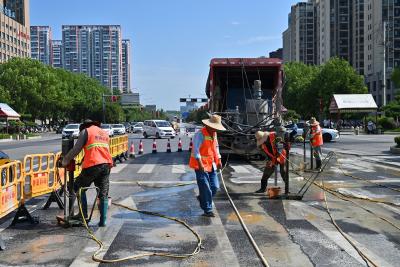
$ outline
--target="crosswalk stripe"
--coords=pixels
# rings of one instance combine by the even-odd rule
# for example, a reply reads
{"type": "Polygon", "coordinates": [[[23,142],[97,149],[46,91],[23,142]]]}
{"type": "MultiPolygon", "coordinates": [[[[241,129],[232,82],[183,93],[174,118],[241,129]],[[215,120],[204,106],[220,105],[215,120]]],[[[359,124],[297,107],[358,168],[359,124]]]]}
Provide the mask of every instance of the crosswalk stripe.
{"type": "Polygon", "coordinates": [[[157,164],[158,158],[151,158],[139,169],[138,173],[152,173],[153,169],[155,168],[157,164]]]}
{"type": "Polygon", "coordinates": [[[112,174],[118,173],[122,171],[125,167],[127,167],[128,164],[118,164],[118,165],[112,168],[111,171],[112,174]]]}
{"type": "Polygon", "coordinates": [[[172,166],[172,173],[179,174],[186,173],[185,166],[184,164],[175,164],[173,165],[172,166]]]}
{"type": "Polygon", "coordinates": [[[244,166],[236,165],[230,165],[233,169],[235,172],[236,173],[250,173],[250,171],[246,168],[244,166]]]}

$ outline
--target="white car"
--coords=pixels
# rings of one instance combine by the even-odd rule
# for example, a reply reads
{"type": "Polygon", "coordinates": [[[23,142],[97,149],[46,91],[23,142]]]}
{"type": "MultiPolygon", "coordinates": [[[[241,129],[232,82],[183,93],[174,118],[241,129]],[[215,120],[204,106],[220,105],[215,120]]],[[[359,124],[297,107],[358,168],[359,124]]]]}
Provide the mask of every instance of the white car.
{"type": "Polygon", "coordinates": [[[110,124],[101,124],[101,127],[100,128],[107,132],[109,136],[110,137],[114,136],[114,131],[110,124]]]}
{"type": "Polygon", "coordinates": [[[143,130],[143,134],[144,138],[149,138],[147,137],[153,136],[157,138],[162,138],[164,137],[173,139],[176,135],[176,133],[172,126],[168,121],[162,120],[148,120],[144,122],[143,130]]]}
{"type": "Polygon", "coordinates": [[[131,126],[131,131],[134,133],[139,132],[143,132],[143,128],[144,124],[143,122],[138,122],[131,126]]]}
{"type": "Polygon", "coordinates": [[[112,124],[111,126],[113,130],[113,134],[116,135],[121,135],[126,134],[126,129],[124,125],[122,124],[112,124]]]}
{"type": "Polygon", "coordinates": [[[74,138],[78,138],[79,134],[79,128],[80,124],[68,124],[63,128],[62,133],[62,138],[69,138],[71,135],[74,138]]]}
{"type": "MultiPolygon", "coordinates": [[[[336,141],[340,139],[340,135],[338,131],[334,129],[324,128],[322,128],[322,131],[323,141],[326,142],[336,141]]],[[[302,136],[305,122],[298,122],[300,123],[296,123],[297,127],[297,132],[295,136],[302,136]]],[[[291,125],[287,125],[286,128],[293,130],[294,124],[289,124],[291,125]]]]}

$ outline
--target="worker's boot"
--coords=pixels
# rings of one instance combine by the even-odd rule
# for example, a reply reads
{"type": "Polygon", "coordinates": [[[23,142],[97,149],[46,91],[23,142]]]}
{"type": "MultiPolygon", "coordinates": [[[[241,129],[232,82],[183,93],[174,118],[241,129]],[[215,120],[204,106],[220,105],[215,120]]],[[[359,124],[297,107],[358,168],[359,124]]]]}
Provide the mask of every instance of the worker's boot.
{"type": "Polygon", "coordinates": [[[100,199],[100,220],[98,225],[99,227],[103,227],[106,226],[106,222],[108,206],[108,198],[104,199],[100,199]]]}
{"type": "MultiPolygon", "coordinates": [[[[80,197],[80,201],[83,214],[86,221],[87,222],[89,222],[87,212],[87,201],[86,192],[84,191],[82,191],[80,197]]],[[[82,221],[82,216],[80,210],[79,210],[78,214],[71,216],[71,219],[75,220],[79,220],[82,221]]]]}
{"type": "Polygon", "coordinates": [[[321,166],[322,168],[322,161],[317,159],[316,160],[316,169],[319,173],[320,172],[322,171],[321,166]]]}
{"type": "Polygon", "coordinates": [[[258,190],[254,192],[256,193],[265,193],[265,192],[267,188],[268,180],[263,180],[262,178],[261,183],[261,188],[258,190]]]}

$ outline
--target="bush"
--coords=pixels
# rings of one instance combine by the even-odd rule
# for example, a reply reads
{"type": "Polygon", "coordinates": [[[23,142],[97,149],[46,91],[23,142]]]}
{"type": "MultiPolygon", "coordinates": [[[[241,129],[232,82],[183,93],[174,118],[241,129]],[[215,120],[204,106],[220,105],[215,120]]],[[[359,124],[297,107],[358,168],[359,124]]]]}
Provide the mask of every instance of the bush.
{"type": "Polygon", "coordinates": [[[397,145],[397,147],[400,147],[400,136],[396,136],[394,139],[394,140],[397,145]]]}
{"type": "Polygon", "coordinates": [[[396,128],[396,124],[394,119],[391,117],[380,117],[382,118],[378,118],[378,125],[382,127],[383,129],[387,130],[391,130],[396,128]]]}
{"type": "Polygon", "coordinates": [[[9,139],[10,138],[10,134],[0,134],[0,139],[9,139]]]}

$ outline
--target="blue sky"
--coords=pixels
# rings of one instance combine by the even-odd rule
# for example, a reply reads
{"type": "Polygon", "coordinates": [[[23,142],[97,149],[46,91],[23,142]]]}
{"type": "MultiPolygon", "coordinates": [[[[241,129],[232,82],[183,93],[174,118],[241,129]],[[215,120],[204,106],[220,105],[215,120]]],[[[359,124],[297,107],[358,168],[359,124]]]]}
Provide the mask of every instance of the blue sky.
{"type": "Polygon", "coordinates": [[[132,86],[135,92],[140,92],[142,104],[155,104],[160,108],[178,110],[180,105],[179,97],[205,97],[204,89],[208,73],[210,59],[216,57],[256,57],[266,55],[270,52],[282,46],[282,33],[287,27],[287,16],[290,11],[290,6],[298,1],[288,0],[154,0],[30,0],[31,18],[31,25],[51,25],[53,32],[53,39],[61,39],[61,24],[116,24],[122,26],[123,38],[131,38],[132,46],[132,86]]]}

